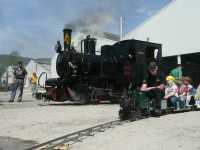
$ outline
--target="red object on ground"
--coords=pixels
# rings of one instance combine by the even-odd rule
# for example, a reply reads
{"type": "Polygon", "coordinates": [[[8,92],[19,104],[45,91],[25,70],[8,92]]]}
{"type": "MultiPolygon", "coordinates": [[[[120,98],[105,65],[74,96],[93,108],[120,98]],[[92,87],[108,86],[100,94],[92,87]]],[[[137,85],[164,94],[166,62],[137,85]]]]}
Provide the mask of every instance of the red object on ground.
{"type": "Polygon", "coordinates": [[[68,92],[67,88],[58,88],[50,87],[46,87],[47,94],[51,99],[52,101],[63,102],[70,98],[69,92],[68,92]]]}

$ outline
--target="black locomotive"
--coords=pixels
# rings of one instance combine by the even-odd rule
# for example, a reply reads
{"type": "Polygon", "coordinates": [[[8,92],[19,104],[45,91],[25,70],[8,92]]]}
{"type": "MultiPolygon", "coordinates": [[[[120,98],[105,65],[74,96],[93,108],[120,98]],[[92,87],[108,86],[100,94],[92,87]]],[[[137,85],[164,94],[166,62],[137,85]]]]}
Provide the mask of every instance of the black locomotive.
{"type": "Polygon", "coordinates": [[[131,84],[134,89],[138,88],[141,84],[147,68],[148,63],[152,61],[156,61],[159,65],[162,55],[161,50],[161,44],[152,43],[147,41],[131,40],[126,40],[117,42],[113,45],[102,45],[100,55],[96,55],[96,39],[88,36],[81,41],[81,49],[77,51],[76,49],[71,46],[71,36],[72,30],[68,29],[63,29],[64,37],[64,46],[63,50],[59,40],[56,46],[56,51],[58,54],[56,65],[56,69],[59,76],[59,78],[48,79],[45,86],[47,93],[47,97],[52,100],[61,102],[68,100],[78,101],[82,103],[97,103],[101,101],[110,101],[114,103],[118,101],[120,96],[127,92],[127,89],[131,84]]]}

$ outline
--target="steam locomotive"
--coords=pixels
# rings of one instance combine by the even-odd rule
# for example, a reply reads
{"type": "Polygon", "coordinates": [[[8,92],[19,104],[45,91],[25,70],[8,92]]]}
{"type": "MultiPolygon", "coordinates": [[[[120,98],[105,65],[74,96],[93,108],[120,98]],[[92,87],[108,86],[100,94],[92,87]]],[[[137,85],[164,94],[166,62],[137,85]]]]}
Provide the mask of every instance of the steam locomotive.
{"type": "Polygon", "coordinates": [[[147,64],[152,61],[156,61],[159,65],[162,55],[161,44],[153,43],[147,41],[131,40],[126,40],[117,42],[112,45],[102,45],[101,50],[100,56],[96,54],[96,44],[97,40],[93,38],[88,35],[86,38],[81,41],[81,49],[77,50],[71,45],[71,41],[72,29],[63,29],[64,43],[64,47],[63,49],[59,40],[54,48],[58,54],[56,65],[56,71],[60,78],[52,78],[47,80],[45,84],[45,88],[47,92],[47,98],[53,101],[63,102],[69,100],[73,101],[77,101],[83,104],[90,103],[98,103],[102,101],[118,102],[120,96],[127,92],[128,88],[130,85],[136,90],[142,83],[143,78],[146,72],[147,64]]]}

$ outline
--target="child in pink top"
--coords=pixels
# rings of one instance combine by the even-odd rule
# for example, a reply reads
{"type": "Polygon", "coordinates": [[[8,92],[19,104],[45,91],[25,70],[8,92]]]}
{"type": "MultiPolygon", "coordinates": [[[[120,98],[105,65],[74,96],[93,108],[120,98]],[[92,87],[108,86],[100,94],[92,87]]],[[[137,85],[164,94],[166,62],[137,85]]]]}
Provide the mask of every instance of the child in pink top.
{"type": "Polygon", "coordinates": [[[186,106],[189,106],[189,103],[192,96],[192,94],[191,94],[193,90],[193,86],[190,84],[191,80],[190,78],[186,76],[187,77],[183,77],[183,83],[181,87],[180,88],[180,92],[179,90],[180,94],[180,97],[181,101],[185,102],[186,106]]]}

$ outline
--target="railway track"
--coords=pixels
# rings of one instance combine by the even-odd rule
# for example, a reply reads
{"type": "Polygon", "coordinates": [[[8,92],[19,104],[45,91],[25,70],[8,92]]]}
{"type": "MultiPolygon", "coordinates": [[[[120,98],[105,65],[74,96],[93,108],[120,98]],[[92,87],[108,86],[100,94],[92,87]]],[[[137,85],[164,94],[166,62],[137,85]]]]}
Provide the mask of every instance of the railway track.
{"type": "Polygon", "coordinates": [[[25,150],[69,150],[69,145],[72,144],[79,142],[80,142],[85,138],[89,137],[90,136],[94,136],[95,133],[100,132],[104,132],[106,129],[121,125],[130,121],[125,121],[116,120],[102,124],[97,125],[86,129],[80,130],[76,132],[71,133],[55,139],[48,141],[47,142],[36,145],[25,150]]]}
{"type": "MultiPolygon", "coordinates": [[[[26,149],[27,150],[69,150],[70,147],[69,146],[78,142],[80,142],[84,139],[88,137],[93,136],[96,134],[94,133],[103,132],[107,129],[115,127],[130,122],[147,118],[150,116],[143,116],[140,114],[136,113],[135,120],[124,120],[126,121],[116,120],[112,121],[101,124],[85,129],[74,132],[54,139],[40,144],[34,146],[26,149]]],[[[190,111],[192,109],[183,109],[183,110],[175,111],[172,113],[177,113],[190,111]]],[[[168,114],[170,113],[167,113],[164,115],[168,114]]]]}

